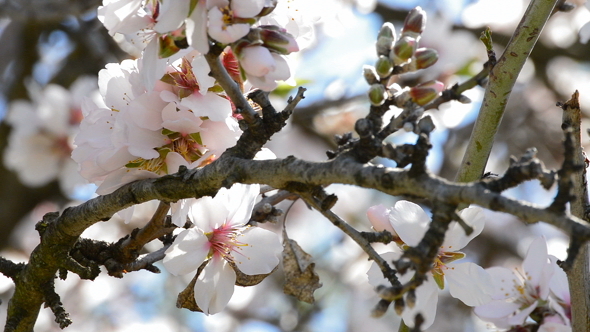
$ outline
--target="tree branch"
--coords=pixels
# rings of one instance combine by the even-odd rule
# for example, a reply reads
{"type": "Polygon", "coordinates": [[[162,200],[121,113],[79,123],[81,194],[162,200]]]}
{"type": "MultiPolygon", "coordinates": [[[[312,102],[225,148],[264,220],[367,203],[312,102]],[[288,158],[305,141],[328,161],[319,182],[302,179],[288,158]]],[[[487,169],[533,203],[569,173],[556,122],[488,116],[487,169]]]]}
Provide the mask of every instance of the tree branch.
{"type": "Polygon", "coordinates": [[[457,182],[465,182],[477,180],[482,176],[489,157],[496,133],[504,113],[507,102],[518,75],[535,44],[545,24],[549,18],[558,0],[532,0],[504,52],[490,73],[488,86],[487,86],[481,108],[459,171],[456,178],[457,182]]]}

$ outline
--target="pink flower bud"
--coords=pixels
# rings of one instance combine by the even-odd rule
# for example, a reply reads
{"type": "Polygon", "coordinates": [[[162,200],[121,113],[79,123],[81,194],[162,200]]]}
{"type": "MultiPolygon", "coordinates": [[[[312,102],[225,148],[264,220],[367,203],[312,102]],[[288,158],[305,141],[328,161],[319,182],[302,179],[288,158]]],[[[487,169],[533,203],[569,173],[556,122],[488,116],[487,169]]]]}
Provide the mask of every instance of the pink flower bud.
{"type": "Polygon", "coordinates": [[[414,54],[416,50],[417,46],[417,42],[415,38],[409,36],[405,36],[396,42],[392,51],[393,57],[395,64],[399,64],[404,62],[411,58],[414,54]]]}
{"type": "Polygon", "coordinates": [[[422,33],[425,27],[426,23],[426,13],[421,7],[417,6],[417,7],[411,10],[406,17],[404,23],[402,30],[402,35],[408,35],[416,37],[422,33]]]}
{"type": "Polygon", "coordinates": [[[425,105],[437,97],[444,89],[444,84],[441,82],[432,80],[427,82],[423,83],[411,88],[409,92],[412,101],[421,106],[425,105]]]}
{"type": "Polygon", "coordinates": [[[263,42],[263,45],[269,49],[277,53],[285,55],[289,54],[293,52],[299,51],[299,48],[295,38],[284,29],[280,29],[276,27],[272,26],[260,26],[260,37],[263,42]]]}
{"type": "Polygon", "coordinates": [[[420,48],[416,50],[414,55],[414,59],[416,63],[416,69],[422,69],[430,67],[438,61],[438,54],[436,50],[428,48],[420,48]]]}
{"type": "Polygon", "coordinates": [[[380,232],[385,230],[389,231],[393,236],[397,235],[390,223],[389,218],[389,212],[391,211],[384,206],[382,204],[370,207],[367,211],[367,216],[369,220],[372,225],[374,230],[380,232]]]}

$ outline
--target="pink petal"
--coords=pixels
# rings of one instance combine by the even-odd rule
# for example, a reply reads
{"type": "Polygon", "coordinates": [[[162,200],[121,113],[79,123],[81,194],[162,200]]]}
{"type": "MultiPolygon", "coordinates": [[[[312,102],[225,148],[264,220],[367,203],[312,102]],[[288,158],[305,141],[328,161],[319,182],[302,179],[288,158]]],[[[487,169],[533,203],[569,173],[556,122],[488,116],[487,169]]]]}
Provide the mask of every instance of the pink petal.
{"type": "Polygon", "coordinates": [[[208,53],[209,49],[209,43],[207,33],[207,10],[206,6],[208,1],[198,1],[196,6],[189,18],[186,21],[186,32],[188,43],[195,49],[204,54],[208,53]]]}
{"type": "Polygon", "coordinates": [[[391,211],[384,206],[382,204],[370,207],[367,211],[367,216],[372,225],[375,230],[379,232],[385,230],[389,231],[391,234],[396,235],[394,230],[390,223],[389,218],[389,212],[391,211]]]}

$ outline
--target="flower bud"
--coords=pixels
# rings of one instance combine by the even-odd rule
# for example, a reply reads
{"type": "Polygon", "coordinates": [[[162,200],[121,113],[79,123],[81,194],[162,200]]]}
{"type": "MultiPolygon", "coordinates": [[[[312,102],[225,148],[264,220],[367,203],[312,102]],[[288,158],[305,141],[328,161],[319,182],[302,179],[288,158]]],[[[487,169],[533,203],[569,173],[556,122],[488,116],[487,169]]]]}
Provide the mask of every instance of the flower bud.
{"type": "Polygon", "coordinates": [[[380,300],[372,311],[371,314],[372,317],[377,318],[382,317],[386,312],[391,302],[389,301],[384,300],[380,300]]]}
{"type": "Polygon", "coordinates": [[[385,22],[381,28],[378,35],[376,45],[377,55],[379,56],[383,55],[388,56],[394,43],[396,38],[394,25],[389,22],[385,22]]]}
{"type": "Polygon", "coordinates": [[[265,47],[277,53],[284,55],[291,54],[289,53],[299,51],[299,48],[296,41],[292,35],[288,33],[285,29],[281,29],[273,26],[261,26],[259,35],[265,47]]]}
{"type": "Polygon", "coordinates": [[[392,73],[393,69],[393,63],[389,57],[381,55],[378,60],[377,60],[375,65],[375,69],[380,78],[384,78],[389,76],[392,73]]]}
{"type": "Polygon", "coordinates": [[[444,89],[444,84],[441,82],[433,80],[423,83],[411,88],[409,92],[410,97],[412,101],[421,106],[425,105],[437,97],[444,89]]]}
{"type": "Polygon", "coordinates": [[[395,44],[392,51],[392,59],[395,65],[401,64],[401,63],[405,62],[413,56],[416,50],[417,46],[417,42],[415,38],[407,36],[405,36],[398,40],[395,44]]]}
{"type": "Polygon", "coordinates": [[[466,96],[462,94],[458,97],[457,101],[458,99],[458,101],[463,104],[467,104],[471,103],[471,99],[466,96]]]}
{"type": "Polygon", "coordinates": [[[380,106],[384,103],[387,98],[387,92],[385,88],[382,84],[372,84],[370,87],[368,94],[369,98],[370,101],[373,106],[380,106]]]}
{"type": "Polygon", "coordinates": [[[397,235],[391,224],[389,220],[389,216],[390,210],[381,204],[369,207],[366,213],[369,220],[375,231],[379,232],[384,231],[389,231],[393,236],[397,235]]]}
{"type": "Polygon", "coordinates": [[[379,78],[374,66],[364,65],[363,68],[363,73],[364,77],[368,84],[372,85],[375,84],[379,83],[379,78]]]}
{"type": "Polygon", "coordinates": [[[416,66],[416,69],[422,69],[427,68],[431,66],[437,62],[438,58],[438,54],[436,50],[428,48],[418,48],[414,54],[414,58],[416,66]]]}
{"type": "Polygon", "coordinates": [[[416,293],[414,289],[410,289],[412,290],[409,290],[406,296],[406,304],[410,309],[414,307],[416,303],[416,293]]]}
{"type": "Polygon", "coordinates": [[[394,301],[394,308],[396,313],[401,316],[405,307],[405,302],[403,298],[400,298],[394,301]]]}
{"type": "Polygon", "coordinates": [[[411,10],[406,17],[404,23],[402,30],[402,36],[411,36],[417,38],[423,31],[425,27],[426,23],[426,14],[424,10],[419,6],[411,10]]]}

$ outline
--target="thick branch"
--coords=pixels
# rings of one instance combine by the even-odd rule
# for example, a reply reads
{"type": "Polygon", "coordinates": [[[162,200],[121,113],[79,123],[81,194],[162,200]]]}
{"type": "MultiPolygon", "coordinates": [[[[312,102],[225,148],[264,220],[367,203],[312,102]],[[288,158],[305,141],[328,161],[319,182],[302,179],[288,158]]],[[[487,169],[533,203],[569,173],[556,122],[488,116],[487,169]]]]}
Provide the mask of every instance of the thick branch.
{"type": "MultiPolygon", "coordinates": [[[[590,275],[589,244],[582,244],[576,259],[573,264],[572,268],[567,272],[569,287],[571,292],[572,325],[573,331],[590,331],[590,299],[588,295],[590,292],[590,275]]],[[[571,128],[571,136],[574,151],[572,162],[576,165],[585,165],[586,157],[582,149],[581,134],[581,111],[579,101],[579,94],[577,90],[568,101],[562,106],[563,110],[563,125],[564,129],[571,128]]],[[[571,213],[580,218],[587,220],[588,205],[588,194],[585,167],[583,171],[575,173],[571,176],[572,186],[572,190],[571,195],[575,198],[570,204],[571,213]]]]}
{"type": "Polygon", "coordinates": [[[509,213],[528,223],[534,223],[542,220],[578,237],[582,241],[590,240],[590,230],[579,218],[502,196],[489,190],[479,183],[456,184],[427,173],[417,176],[409,176],[409,170],[380,167],[359,163],[344,153],[331,161],[323,162],[307,162],[291,157],[273,160],[248,160],[224,155],[213,163],[202,168],[190,170],[183,169],[178,173],[159,178],[137,181],[124,186],[111,194],[95,198],[75,207],[67,209],[58,217],[49,221],[44,227],[43,240],[31,255],[31,260],[17,278],[15,294],[9,305],[6,331],[31,331],[40,307],[44,300],[42,285],[53,279],[58,269],[63,267],[69,252],[81,233],[92,224],[108,219],[116,212],[129,206],[155,199],[170,202],[184,198],[214,195],[229,177],[241,180],[239,182],[266,184],[278,189],[287,189],[294,183],[317,186],[341,183],[376,189],[391,195],[410,195],[450,204],[474,204],[493,210],[509,213]]]}
{"type": "Polygon", "coordinates": [[[503,116],[507,102],[518,75],[535,44],[545,24],[549,18],[558,0],[532,0],[508,45],[489,75],[489,81],[478,117],[456,180],[460,182],[474,181],[482,176],[490,154],[496,132],[503,116]]]}

